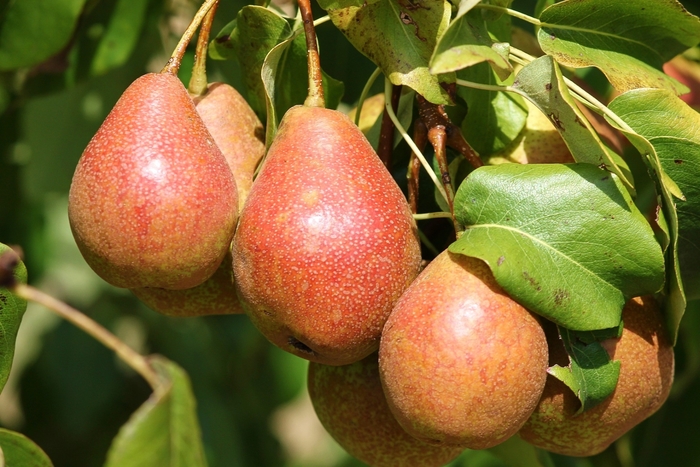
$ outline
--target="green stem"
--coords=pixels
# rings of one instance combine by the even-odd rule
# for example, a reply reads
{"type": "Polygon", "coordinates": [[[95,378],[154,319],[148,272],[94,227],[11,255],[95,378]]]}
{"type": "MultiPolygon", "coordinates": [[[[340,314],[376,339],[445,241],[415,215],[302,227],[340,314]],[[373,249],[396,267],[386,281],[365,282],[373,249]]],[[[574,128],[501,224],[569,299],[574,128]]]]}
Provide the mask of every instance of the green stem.
{"type": "Polygon", "coordinates": [[[410,136],[409,136],[394,112],[391,105],[392,85],[388,78],[385,78],[385,107],[386,111],[393,122],[396,128],[412,150],[413,150],[443,198],[447,201],[447,196],[442,185],[434,171],[410,136]]]}
{"type": "Polygon", "coordinates": [[[170,58],[165,66],[160,72],[175,75],[177,75],[183,57],[185,53],[186,49],[200,24],[210,9],[218,0],[206,0],[200,7],[185,32],[180,39],[170,58]]]}
{"type": "Polygon", "coordinates": [[[478,8],[496,11],[507,14],[511,16],[522,20],[532,24],[536,26],[540,26],[541,24],[540,20],[512,9],[495,5],[491,5],[482,3],[480,3],[474,6],[478,8]]]}
{"type": "Polygon", "coordinates": [[[416,220],[427,220],[432,219],[443,218],[452,219],[452,214],[447,212],[433,212],[431,213],[427,213],[413,214],[413,218],[416,220]]]}
{"type": "Polygon", "coordinates": [[[377,68],[372,74],[369,78],[362,91],[357,108],[355,119],[355,125],[359,127],[360,117],[363,105],[369,93],[372,86],[381,73],[381,69],[377,68]]]}
{"type": "Polygon", "coordinates": [[[308,76],[309,84],[308,95],[304,103],[305,106],[325,108],[325,100],[322,79],[322,74],[317,42],[314,25],[310,0],[298,0],[298,7],[301,14],[306,39],[307,53],[308,76]]]}
{"type": "Polygon", "coordinates": [[[188,89],[189,93],[194,96],[201,96],[206,93],[208,85],[206,70],[206,63],[208,44],[212,25],[216,12],[218,6],[219,0],[216,0],[204,18],[201,25],[197,42],[195,56],[195,62],[193,66],[192,76],[189,82],[188,89]]]}
{"type": "Polygon", "coordinates": [[[84,314],[61,301],[31,286],[22,283],[14,285],[12,292],[28,301],[32,301],[42,305],[62,317],[87,333],[116,353],[118,357],[144,378],[154,391],[159,391],[162,386],[156,372],[148,363],[146,358],[135,351],[102,326],[84,314]]]}
{"type": "Polygon", "coordinates": [[[466,87],[483,90],[496,92],[500,91],[507,92],[518,92],[513,87],[507,86],[491,85],[474,82],[460,79],[456,79],[456,84],[466,87]]]}

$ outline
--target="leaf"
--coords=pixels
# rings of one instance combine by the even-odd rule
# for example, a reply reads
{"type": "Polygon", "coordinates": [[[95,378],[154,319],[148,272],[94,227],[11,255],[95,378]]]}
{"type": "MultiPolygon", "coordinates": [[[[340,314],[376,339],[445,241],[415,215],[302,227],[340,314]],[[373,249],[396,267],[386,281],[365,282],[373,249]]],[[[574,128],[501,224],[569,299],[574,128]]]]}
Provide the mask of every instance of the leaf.
{"type": "Polygon", "coordinates": [[[439,39],[430,61],[430,73],[436,74],[459,70],[486,61],[490,63],[500,79],[504,80],[513,73],[513,69],[509,59],[509,44],[502,42],[494,42],[490,36],[480,10],[470,10],[465,14],[457,16],[450,24],[446,31],[439,39]]]}
{"type": "Polygon", "coordinates": [[[548,452],[537,448],[525,441],[516,434],[507,440],[487,450],[498,458],[506,463],[509,467],[554,467],[554,464],[548,452]]]}
{"type": "Polygon", "coordinates": [[[605,147],[591,125],[574,102],[563,79],[560,68],[550,56],[544,56],[535,60],[523,68],[518,74],[512,87],[522,95],[528,99],[544,113],[559,131],[563,139],[577,162],[584,162],[598,166],[603,166],[617,175],[629,189],[633,191],[633,185],[605,147]]]}
{"type": "Polygon", "coordinates": [[[700,41],[700,20],[686,11],[676,0],[566,0],[546,8],[540,16],[541,24],[538,33],[538,39],[544,52],[552,56],[563,65],[577,68],[592,66],[599,68],[620,93],[636,88],[648,87],[669,89],[678,94],[687,91],[686,87],[662,73],[662,64],[700,41]]]}
{"type": "Polygon", "coordinates": [[[0,428],[0,460],[4,459],[4,463],[0,464],[9,467],[53,467],[51,460],[38,445],[22,434],[2,428],[0,428]]]}
{"type": "Polygon", "coordinates": [[[618,327],[622,307],[629,298],[656,292],[663,286],[663,255],[650,227],[616,177],[592,165],[580,164],[509,164],[482,167],[473,171],[461,185],[455,197],[455,217],[467,228],[462,236],[449,247],[450,251],[480,258],[488,263],[498,283],[517,301],[527,308],[569,329],[583,331],[618,327]]]}
{"type": "MultiPolygon", "coordinates": [[[[12,366],[15,350],[15,346],[16,338],[22,318],[27,307],[27,301],[10,292],[8,289],[0,287],[0,392],[3,389],[7,381],[12,366]]],[[[20,261],[14,272],[14,276],[17,281],[25,284],[27,280],[27,271],[25,265],[20,261]]],[[[0,255],[12,249],[1,243],[0,244],[0,255]]]]}
{"type": "Polygon", "coordinates": [[[700,115],[669,91],[653,89],[642,89],[628,92],[616,98],[609,107],[637,133],[636,137],[625,133],[642,154],[646,155],[644,159],[651,169],[663,202],[664,216],[668,224],[670,239],[669,275],[667,293],[670,297],[666,309],[672,334],[675,335],[685,308],[684,292],[689,300],[700,298],[700,187],[698,183],[700,179],[700,115]],[[685,199],[675,199],[670,195],[681,193],[685,199]]]}
{"type": "Polygon", "coordinates": [[[579,340],[576,333],[559,326],[559,331],[565,348],[570,358],[570,364],[567,368],[555,365],[547,371],[568,386],[581,401],[580,413],[593,407],[604,401],[616,388],[620,370],[620,361],[611,361],[609,355],[599,342],[586,343],[579,340]]]}
{"type": "Polygon", "coordinates": [[[209,42],[208,49],[208,56],[215,60],[228,60],[236,57],[236,53],[234,50],[234,46],[231,39],[231,35],[237,25],[237,19],[234,20],[226,24],[219,32],[214,39],[209,42]]]}
{"type": "Polygon", "coordinates": [[[177,364],[159,356],[149,357],[150,363],[161,379],[162,384],[140,408],[134,413],[126,424],[121,428],[109,450],[105,467],[207,467],[202,445],[200,430],[195,408],[195,402],[188,375],[177,364]]]}
{"type": "Polygon", "coordinates": [[[122,65],[128,60],[136,45],[142,30],[149,0],[118,0],[106,30],[100,41],[91,66],[91,74],[99,75],[122,65]]]}
{"type": "MultiPolygon", "coordinates": [[[[460,86],[457,92],[465,101],[469,110],[461,125],[462,132],[469,143],[481,156],[488,156],[504,148],[510,143],[517,138],[526,123],[528,113],[527,106],[520,95],[513,93],[498,91],[489,91],[460,86]]],[[[465,80],[488,84],[500,85],[505,84],[498,80],[492,69],[484,64],[480,64],[458,72],[458,77],[465,80]]],[[[513,81],[512,77],[504,83],[509,85],[513,81]]]]}
{"type": "Polygon", "coordinates": [[[79,16],[82,11],[86,0],[22,0],[10,2],[8,9],[4,13],[0,27],[0,70],[9,70],[32,66],[42,62],[63,49],[71,38],[79,16]]]}
{"type": "Polygon", "coordinates": [[[447,0],[427,0],[419,2],[411,0],[371,0],[366,2],[353,0],[320,0],[319,5],[327,11],[332,21],[357,49],[380,67],[393,84],[408,86],[431,102],[437,104],[452,104],[451,100],[447,92],[442,88],[441,83],[455,81],[451,74],[436,76],[429,72],[429,62],[436,45],[437,38],[441,36],[449,23],[451,8],[447,0]]]}

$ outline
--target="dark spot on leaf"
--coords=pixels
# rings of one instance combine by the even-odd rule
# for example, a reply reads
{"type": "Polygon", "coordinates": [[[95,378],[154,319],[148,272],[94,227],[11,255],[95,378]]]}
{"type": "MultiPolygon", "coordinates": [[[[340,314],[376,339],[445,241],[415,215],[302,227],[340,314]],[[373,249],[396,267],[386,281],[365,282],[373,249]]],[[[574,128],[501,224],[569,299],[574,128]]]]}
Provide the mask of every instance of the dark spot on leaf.
{"type": "Polygon", "coordinates": [[[606,177],[601,178],[601,181],[605,181],[609,179],[609,176],[604,176],[606,177]]]}
{"type": "Polygon", "coordinates": [[[547,91],[551,91],[552,87],[552,83],[547,83],[545,84],[545,88],[547,91]]]}
{"type": "Polygon", "coordinates": [[[310,354],[315,354],[315,352],[309,347],[294,337],[289,335],[288,339],[288,343],[294,348],[299,351],[310,354]]]}
{"type": "Polygon", "coordinates": [[[534,277],[530,276],[530,275],[527,271],[523,271],[522,275],[523,275],[524,279],[528,281],[533,288],[538,291],[540,291],[541,287],[534,277]]]}
{"type": "Polygon", "coordinates": [[[675,159],[674,162],[675,164],[679,164],[679,165],[684,163],[684,161],[680,159],[675,159]]]}
{"type": "Polygon", "coordinates": [[[565,129],[561,121],[558,116],[554,113],[552,113],[548,115],[550,119],[557,129],[561,131],[565,131],[565,129]]]}
{"type": "Polygon", "coordinates": [[[560,305],[566,300],[568,300],[569,296],[569,294],[566,290],[560,289],[558,289],[555,293],[554,298],[555,304],[559,306],[560,305]]]}
{"type": "Polygon", "coordinates": [[[502,265],[505,260],[505,257],[504,256],[500,256],[498,260],[497,261],[497,265],[500,266],[502,265]]]}
{"type": "Polygon", "coordinates": [[[603,170],[607,170],[607,164],[603,163],[599,164],[598,168],[599,168],[603,170]]]}
{"type": "Polygon", "coordinates": [[[220,44],[229,41],[230,37],[231,36],[222,36],[216,38],[215,41],[216,42],[220,44]]]}
{"type": "Polygon", "coordinates": [[[552,40],[555,40],[556,38],[555,34],[550,34],[549,38],[552,40]]]}

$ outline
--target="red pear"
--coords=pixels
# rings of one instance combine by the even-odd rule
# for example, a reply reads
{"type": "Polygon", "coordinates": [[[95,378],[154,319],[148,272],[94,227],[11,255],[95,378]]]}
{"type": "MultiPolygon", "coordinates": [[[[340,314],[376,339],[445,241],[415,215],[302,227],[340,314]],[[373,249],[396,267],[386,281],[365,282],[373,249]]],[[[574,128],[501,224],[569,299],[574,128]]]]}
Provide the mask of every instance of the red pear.
{"type": "Polygon", "coordinates": [[[107,282],[120,287],[157,287],[179,289],[194,287],[213,275],[223,259],[232,238],[237,217],[237,189],[229,167],[198,114],[190,97],[177,77],[168,73],[144,75],[129,86],[86,148],[76,168],[69,195],[69,219],[76,242],[89,265],[107,282]]]}
{"type": "Polygon", "coordinates": [[[410,434],[427,442],[478,449],[489,448],[506,440],[520,429],[535,408],[544,388],[548,358],[546,338],[536,317],[504,293],[495,280],[488,266],[481,260],[445,251],[429,264],[403,295],[388,319],[382,335],[379,356],[380,372],[388,403],[401,426],[410,434]]]}
{"type": "Polygon", "coordinates": [[[377,349],[382,328],[394,304],[418,273],[421,257],[415,223],[404,196],[359,129],[342,113],[324,108],[296,106],[286,113],[242,212],[233,245],[234,275],[239,294],[247,314],[266,337],[279,347],[309,360],[336,365],[347,364],[360,360],[377,349]]]}

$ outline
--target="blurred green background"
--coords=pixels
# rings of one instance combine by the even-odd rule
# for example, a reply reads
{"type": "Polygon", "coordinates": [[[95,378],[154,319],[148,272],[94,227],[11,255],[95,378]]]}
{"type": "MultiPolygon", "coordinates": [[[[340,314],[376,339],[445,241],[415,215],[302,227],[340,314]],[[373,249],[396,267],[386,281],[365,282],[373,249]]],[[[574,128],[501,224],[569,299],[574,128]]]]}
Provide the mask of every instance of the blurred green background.
{"type": "MultiPolygon", "coordinates": [[[[22,246],[32,284],[76,306],[140,352],[162,354],[180,364],[190,375],[197,400],[206,452],[211,467],[238,466],[361,466],[332,441],[317,421],[305,392],[306,362],[272,347],[243,316],[224,316],[192,319],[172,319],[150,311],[127,291],[108,286],[87,267],[75,245],[66,220],[67,195],[73,171],[82,151],[124,89],[139,75],[161,69],[199,3],[186,0],[0,0],[0,242],[22,246]]],[[[89,467],[101,465],[112,439],[129,416],[151,393],[145,382],[90,337],[40,307],[30,304],[18,336],[16,357],[10,381],[0,396],[0,425],[27,434],[48,453],[57,467],[89,467]]],[[[654,416],[606,452],[591,459],[555,458],[557,466],[700,466],[700,377],[700,312],[694,304],[686,315],[677,354],[677,383],[670,401],[654,416]]],[[[375,66],[355,50],[329,22],[318,29],[324,70],[345,83],[344,105],[354,104],[375,66]]],[[[244,92],[239,65],[234,61],[209,63],[209,80],[224,80],[244,92]]],[[[489,452],[467,452],[455,465],[500,467],[508,465],[489,452]]],[[[232,19],[244,3],[239,0],[222,0],[213,30],[214,34],[232,19]]],[[[181,69],[181,78],[187,83],[193,58],[190,50],[181,69]]],[[[531,13],[535,1],[516,1],[513,8],[531,13]]],[[[699,8],[692,2],[683,2],[696,15],[699,8]]]]}

